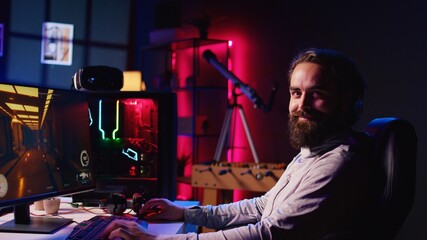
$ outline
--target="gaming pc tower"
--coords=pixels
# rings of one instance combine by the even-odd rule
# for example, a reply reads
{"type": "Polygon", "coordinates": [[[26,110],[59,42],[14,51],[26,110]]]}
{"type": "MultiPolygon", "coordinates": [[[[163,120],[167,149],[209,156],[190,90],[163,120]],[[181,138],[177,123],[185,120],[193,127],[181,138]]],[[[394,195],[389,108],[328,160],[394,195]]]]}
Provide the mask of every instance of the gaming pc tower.
{"type": "Polygon", "coordinates": [[[122,193],[128,198],[132,198],[134,193],[139,193],[147,198],[162,197],[172,200],[176,199],[176,146],[177,130],[176,97],[174,93],[168,92],[116,92],[92,92],[88,93],[89,100],[90,124],[94,163],[96,186],[95,191],[74,196],[74,201],[80,201],[89,205],[97,205],[100,199],[104,199],[113,193],[122,193]]]}

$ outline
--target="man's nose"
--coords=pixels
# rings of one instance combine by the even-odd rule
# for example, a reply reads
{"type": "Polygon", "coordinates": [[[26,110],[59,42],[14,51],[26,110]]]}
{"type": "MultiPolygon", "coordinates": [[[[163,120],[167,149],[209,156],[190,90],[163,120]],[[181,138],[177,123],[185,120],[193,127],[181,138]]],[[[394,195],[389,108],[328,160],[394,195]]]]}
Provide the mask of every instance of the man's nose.
{"type": "Polygon", "coordinates": [[[304,94],[302,94],[300,99],[299,108],[300,110],[304,110],[310,108],[311,106],[311,99],[308,95],[304,94]]]}

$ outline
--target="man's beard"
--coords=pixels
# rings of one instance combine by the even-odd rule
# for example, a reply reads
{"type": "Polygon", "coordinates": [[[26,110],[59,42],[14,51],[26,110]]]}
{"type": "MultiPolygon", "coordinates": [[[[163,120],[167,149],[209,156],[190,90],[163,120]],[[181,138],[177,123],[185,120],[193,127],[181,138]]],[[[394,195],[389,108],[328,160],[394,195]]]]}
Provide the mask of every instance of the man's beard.
{"type": "Polygon", "coordinates": [[[311,147],[319,145],[325,138],[327,134],[327,128],[321,121],[317,121],[308,119],[304,121],[299,121],[299,117],[302,113],[298,113],[294,114],[290,114],[288,123],[289,131],[290,143],[294,148],[299,149],[302,147],[311,147]]]}

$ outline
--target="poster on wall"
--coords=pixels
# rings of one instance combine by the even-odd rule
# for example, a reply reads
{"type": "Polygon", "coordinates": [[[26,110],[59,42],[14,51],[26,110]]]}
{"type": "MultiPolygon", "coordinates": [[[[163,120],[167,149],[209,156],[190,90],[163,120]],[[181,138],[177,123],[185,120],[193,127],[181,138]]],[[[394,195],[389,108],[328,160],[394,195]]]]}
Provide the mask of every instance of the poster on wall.
{"type": "Polygon", "coordinates": [[[3,55],[3,50],[4,34],[4,24],[2,23],[0,23],[0,57],[4,56],[3,55]]]}
{"type": "Polygon", "coordinates": [[[70,65],[72,64],[73,33],[74,27],[72,24],[67,24],[51,22],[44,22],[42,29],[42,35],[41,58],[41,62],[45,64],[70,65]]]}

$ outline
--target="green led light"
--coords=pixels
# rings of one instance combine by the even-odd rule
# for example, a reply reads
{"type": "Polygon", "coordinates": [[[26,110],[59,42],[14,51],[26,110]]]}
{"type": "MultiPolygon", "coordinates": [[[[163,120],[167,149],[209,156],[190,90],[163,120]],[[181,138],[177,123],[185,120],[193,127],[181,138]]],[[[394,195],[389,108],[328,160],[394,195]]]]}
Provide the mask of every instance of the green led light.
{"type": "Polygon", "coordinates": [[[98,128],[101,133],[102,139],[105,139],[105,132],[102,128],[102,100],[99,100],[99,111],[98,124],[98,128]]]}
{"type": "MultiPolygon", "coordinates": [[[[102,139],[106,139],[105,135],[105,131],[102,128],[102,100],[99,100],[99,113],[98,128],[101,133],[102,137],[102,139]]],[[[116,140],[116,133],[118,132],[119,128],[119,100],[117,100],[116,103],[116,128],[113,130],[112,135],[112,139],[115,140],[116,140]]]]}
{"type": "Polygon", "coordinates": [[[112,134],[112,138],[115,139],[116,139],[116,134],[119,129],[119,100],[117,100],[116,103],[116,128],[113,130],[112,134]]]}

